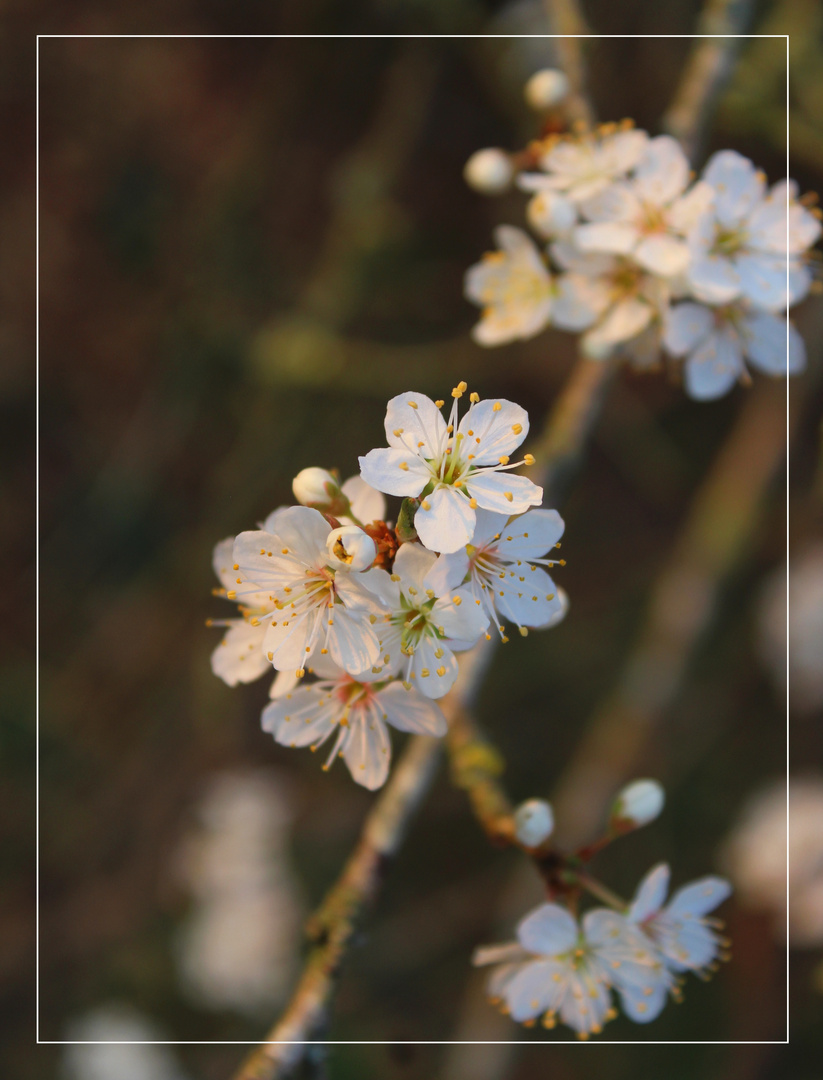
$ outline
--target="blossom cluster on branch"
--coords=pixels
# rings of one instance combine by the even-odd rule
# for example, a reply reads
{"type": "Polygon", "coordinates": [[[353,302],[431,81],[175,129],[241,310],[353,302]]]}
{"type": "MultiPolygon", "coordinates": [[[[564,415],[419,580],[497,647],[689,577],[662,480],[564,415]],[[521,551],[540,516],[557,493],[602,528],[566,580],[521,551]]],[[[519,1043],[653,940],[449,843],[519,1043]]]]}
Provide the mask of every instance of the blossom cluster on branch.
{"type": "Polygon", "coordinates": [[[565,526],[557,511],[540,508],[542,489],[512,469],[534,462],[530,454],[515,462],[510,457],[528,435],[528,413],[505,399],[481,401],[474,392],[461,419],[457,409],[468,388],[462,381],[453,391],[449,418],[440,412],[444,404],[419,393],[404,393],[389,401],[385,424],[388,447],[374,449],[360,459],[361,474],[340,485],[334,474],[314,467],[302,471],[292,485],[300,505],[276,509],[258,528],[217,544],[213,563],[222,587],[216,592],[239,605],[239,618],[211,621],[228,629],[212,658],[213,671],[231,685],[255,679],[271,668],[277,672],[261,725],[283,746],[317,748],[331,741],[326,768],[340,755],[359,784],[374,790],[387,778],[392,750],[387,727],[440,737],[446,732],[445,718],[435,702],[453,687],[458,671],[456,655],[495,631],[506,641],[506,623],[516,624],[521,634],[559,622],[568,604],[547,571],[560,561],[547,556],[559,544],[565,526]],[[387,522],[384,494],[403,497],[397,524],[387,522]]]}
{"type": "Polygon", "coordinates": [[[809,252],[822,231],[814,197],[800,199],[793,181],[781,181],[768,188],[764,174],[735,150],[716,152],[696,179],[680,144],[669,135],[652,136],[627,122],[546,135],[515,156],[494,149],[479,152],[467,165],[466,180],[479,191],[496,195],[513,181],[531,196],[525,212],[529,225],[547,248],[539,247],[523,229],[503,224],[494,231],[498,248],[466,272],[466,297],[483,309],[473,337],[487,347],[532,337],[548,326],[580,334],[581,351],[594,359],[623,354],[639,369],[655,365],[663,354],[681,363],[686,393],[699,400],[717,398],[748,378],[747,365],[774,377],[805,369],[805,343],[784,313],[807,295],[813,284],[809,252]]]}

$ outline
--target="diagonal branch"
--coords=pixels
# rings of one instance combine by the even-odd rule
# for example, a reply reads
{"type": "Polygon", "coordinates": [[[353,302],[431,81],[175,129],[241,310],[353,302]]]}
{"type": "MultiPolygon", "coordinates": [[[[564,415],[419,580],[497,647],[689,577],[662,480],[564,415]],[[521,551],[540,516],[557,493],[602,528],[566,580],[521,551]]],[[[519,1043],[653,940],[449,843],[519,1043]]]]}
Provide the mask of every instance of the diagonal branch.
{"type": "Polygon", "coordinates": [[[696,31],[697,35],[674,97],[662,121],[663,128],[680,141],[688,158],[693,162],[700,152],[704,132],[715,104],[732,71],[740,43],[740,36],[748,27],[753,7],[753,0],[706,0],[698,20],[696,31]]]}

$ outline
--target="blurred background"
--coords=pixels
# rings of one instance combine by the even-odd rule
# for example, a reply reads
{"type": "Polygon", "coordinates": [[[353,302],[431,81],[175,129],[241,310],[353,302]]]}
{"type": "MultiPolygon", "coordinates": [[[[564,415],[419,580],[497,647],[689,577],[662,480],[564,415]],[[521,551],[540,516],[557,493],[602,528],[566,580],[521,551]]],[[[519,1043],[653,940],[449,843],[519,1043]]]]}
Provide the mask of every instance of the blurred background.
{"type": "MultiPolygon", "coordinates": [[[[232,691],[210,673],[209,657],[220,636],[204,620],[228,613],[212,592],[211,548],[291,499],[290,478],[307,464],[357,473],[357,455],[381,444],[386,399],[409,387],[439,398],[456,383],[527,404],[536,432],[574,362],[574,338],[553,332],[497,350],[481,350],[468,336],[477,312],[462,299],[462,279],[501,222],[523,225],[524,196],[482,199],[461,180],[463,162],[480,146],[520,147],[537,132],[521,84],[553,59],[551,41],[510,37],[550,31],[540,4],[367,0],[337,10],[326,4],[243,5],[237,12],[205,0],[177,0],[120,16],[81,1],[70,14],[42,9],[38,32],[457,34],[443,39],[45,39],[40,42],[41,538],[40,995],[41,1039],[258,1040],[285,1001],[301,960],[300,923],[337,875],[373,799],[340,767],[325,775],[314,755],[280,749],[258,727],[269,679],[232,691]]],[[[713,404],[692,403],[665,375],[621,372],[567,503],[562,583],[572,601],[565,623],[500,650],[484,688],[477,715],[508,761],[505,782],[515,799],[552,796],[635,652],[661,572],[687,560],[695,528],[710,553],[736,530],[727,554],[701,563],[694,587],[717,598],[684,654],[680,685],[638,745],[633,774],[658,776],[670,795],[664,817],[600,857],[602,878],[625,895],[655,861],[671,861],[675,886],[707,872],[735,872],[739,893],[726,909],[735,957],[708,986],[691,979],[685,1002],[645,1029],[620,1019],[607,1032],[613,1040],[784,1040],[787,1030],[780,809],[785,756],[785,386],[762,378],[713,404]]],[[[518,1028],[492,1011],[467,960],[476,944],[504,939],[541,890],[516,853],[491,850],[443,768],[342,976],[328,1038],[396,1044],[338,1046],[306,1075],[411,1080],[625,1077],[814,1078],[823,1048],[820,889],[791,958],[792,1046],[528,1046],[548,1035],[518,1028]],[[523,1039],[521,1047],[403,1046],[403,1040],[523,1039]]],[[[2,673],[4,787],[0,992],[5,1033],[1,1075],[26,1080],[217,1080],[231,1074],[244,1048],[200,1045],[113,1051],[33,1045],[31,615],[18,607],[7,614],[2,673]]],[[[791,754],[808,787],[803,873],[820,875],[821,547],[820,375],[821,301],[813,296],[796,314],[809,348],[810,372],[792,385],[791,553],[806,575],[798,586],[791,754]]],[[[27,351],[33,310],[31,133],[11,123],[4,169],[2,292],[14,314],[4,327],[3,436],[18,453],[3,474],[3,517],[11,554],[29,558],[31,462],[18,454],[30,431],[27,351]]],[[[785,173],[785,41],[747,41],[706,142],[746,153],[776,181],[785,173]]],[[[587,43],[591,93],[602,119],[629,117],[656,133],[690,42],[631,38],[587,43]]],[[[813,0],[757,4],[754,33],[791,33],[792,172],[803,190],[819,189],[823,170],[823,15],[813,0]]],[[[698,4],[590,1],[584,11],[595,34],[690,33],[698,4]]],[[[28,105],[30,59],[9,56],[0,77],[8,107],[28,105]]],[[[10,12],[17,29],[29,26],[24,10],[10,12]]]]}

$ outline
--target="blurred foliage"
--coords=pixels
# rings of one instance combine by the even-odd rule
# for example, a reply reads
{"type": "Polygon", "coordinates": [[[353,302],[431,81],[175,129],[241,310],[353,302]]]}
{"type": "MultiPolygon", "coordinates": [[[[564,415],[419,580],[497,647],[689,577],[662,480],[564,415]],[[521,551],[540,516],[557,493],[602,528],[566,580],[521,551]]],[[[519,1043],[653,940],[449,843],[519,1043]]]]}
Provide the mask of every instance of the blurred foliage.
{"type": "MultiPolygon", "coordinates": [[[[291,476],[310,463],[356,472],[356,455],[381,444],[385,399],[409,386],[437,397],[463,377],[479,392],[523,401],[537,429],[573,361],[573,339],[557,334],[490,352],[476,347],[467,335],[475,314],[461,298],[463,272],[490,244],[493,225],[524,220],[521,195],[486,201],[464,189],[461,165],[478,146],[522,144],[533,124],[518,96],[523,75],[550,59],[550,41],[462,37],[437,39],[43,39],[40,44],[41,522],[41,1038],[60,1039],[71,1016],[111,998],[130,1001],[179,1039],[256,1039],[262,1031],[237,1016],[199,1011],[180,996],[170,946],[187,902],[169,878],[171,857],[203,778],[216,769],[272,761],[295,777],[294,856],[310,900],[319,900],[350,848],[370,799],[341,769],[324,775],[314,757],[278,748],[258,730],[263,684],[229,691],[208,670],[216,635],[203,621],[223,612],[211,595],[211,547],[289,499],[291,476]]],[[[506,783],[517,798],[549,795],[597,702],[616,680],[656,572],[674,542],[692,497],[745,400],[744,389],[713,405],[696,405],[663,378],[624,373],[610,399],[585,468],[564,511],[570,616],[562,626],[503,648],[484,689],[479,717],[507,759],[506,783]]],[[[655,861],[671,857],[676,883],[712,869],[714,851],[749,791],[782,770],[784,706],[754,660],[752,620],[761,579],[784,557],[784,490],[777,484],[664,732],[648,749],[647,767],[671,789],[665,817],[602,857],[603,873],[623,893],[655,861]]],[[[387,880],[378,911],[344,973],[330,1034],[334,1039],[449,1039],[456,1029],[472,946],[509,932],[517,911],[501,917],[516,857],[491,851],[444,773],[387,880]]],[[[608,1037],[641,1040],[783,1039],[783,953],[756,916],[734,911],[735,963],[646,1030],[619,1020],[608,1037]]],[[[348,5],[245,4],[238,12],[271,33],[545,33],[540,5],[374,1],[348,5]]],[[[33,925],[28,847],[18,839],[4,844],[0,991],[7,1030],[1,1075],[28,1080],[56,1075],[56,1048],[31,1049],[33,925]]],[[[19,130],[10,142],[1,284],[20,317],[4,332],[10,363],[0,388],[8,449],[26,441],[25,349],[31,312],[29,236],[18,223],[31,210],[32,149],[19,130]]],[[[669,1077],[778,1078],[790,1062],[766,1046],[625,1047],[579,1052],[563,1045],[549,1051],[557,1076],[616,1080],[640,1070],[669,1077]]],[[[655,126],[686,54],[688,41],[627,39],[589,42],[593,92],[600,114],[655,126]]],[[[733,145],[781,176],[783,42],[748,41],[719,115],[712,145],[733,145]]],[[[792,33],[792,143],[806,184],[820,184],[821,42],[818,4],[789,0],[762,11],[756,31],[792,33]]],[[[31,833],[28,622],[2,661],[4,820],[31,833]]],[[[49,29],[81,34],[138,30],[145,17],[183,34],[233,32],[232,12],[207,0],[184,0],[116,16],[88,2],[50,13],[49,29]]],[[[413,1080],[441,1074],[444,1047],[336,1046],[328,1075],[413,1080]]],[[[663,5],[591,1],[588,22],[600,33],[688,33],[698,9],[692,0],[663,5]]],[[[811,957],[794,968],[791,1074],[799,1080],[816,1076],[822,1047],[811,957]]],[[[793,470],[793,544],[821,525],[817,431],[801,430],[793,470]]],[[[4,524],[22,564],[30,547],[26,510],[32,463],[18,459],[3,477],[4,524]]],[[[193,1079],[228,1076],[239,1048],[189,1046],[180,1052],[193,1079]]],[[[505,1076],[520,1080],[544,1075],[547,1049],[533,1046],[512,1060],[505,1076]]],[[[820,757],[820,730],[806,722],[794,734],[798,761],[820,757]]],[[[488,1009],[489,1038],[540,1038],[497,1022],[488,1009]]],[[[809,303],[810,359],[818,365],[820,317],[809,303]]],[[[19,65],[2,77],[7,102],[25,98],[10,79],[19,65]]]]}

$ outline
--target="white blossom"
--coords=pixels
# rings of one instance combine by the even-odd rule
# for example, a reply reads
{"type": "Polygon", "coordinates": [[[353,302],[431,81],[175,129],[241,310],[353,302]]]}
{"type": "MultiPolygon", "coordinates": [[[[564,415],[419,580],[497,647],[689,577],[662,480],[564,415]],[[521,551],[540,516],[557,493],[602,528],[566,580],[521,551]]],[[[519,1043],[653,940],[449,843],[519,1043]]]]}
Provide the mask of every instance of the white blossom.
{"type": "Polygon", "coordinates": [[[680,303],[671,308],[666,317],[662,344],[671,355],[684,358],[684,382],[688,395],[699,400],[714,399],[727,393],[735,383],[748,380],[746,361],[758,370],[775,378],[802,372],[806,365],[805,345],[802,338],[793,325],[780,315],[757,309],[746,303],[738,301],[712,307],[692,302],[680,303]]]}
{"type": "Polygon", "coordinates": [[[702,177],[716,191],[712,207],[698,218],[689,235],[691,254],[688,276],[694,296],[705,302],[722,305],[741,296],[762,309],[778,312],[799,301],[808,293],[812,280],[806,258],[807,251],[820,236],[821,224],[797,199],[796,185],[780,181],[767,193],[765,176],[747,159],[735,151],[727,150],[713,154],[702,177]]]}
{"type": "Polygon", "coordinates": [[[628,825],[633,828],[641,827],[655,820],[661,813],[665,800],[665,793],[660,784],[652,780],[637,780],[622,789],[616,799],[611,813],[612,821],[619,827],[628,825]]]}
{"type": "Polygon", "coordinates": [[[387,724],[401,731],[437,736],[446,734],[446,721],[438,706],[426,696],[392,679],[392,667],[353,678],[322,655],[312,659],[312,671],[320,680],[310,685],[302,685],[269,704],[261,716],[262,727],[284,746],[295,747],[310,746],[314,752],[335,735],[324,769],[329,769],[336,756],[343,758],[354,781],[371,790],[381,787],[388,776],[391,748],[387,724]]]}
{"type": "Polygon", "coordinates": [[[440,698],[451,688],[457,676],[458,668],[454,652],[470,648],[477,642],[488,626],[488,619],[467,588],[458,588],[439,595],[427,584],[426,579],[437,557],[419,544],[407,543],[400,546],[395,558],[391,575],[382,570],[370,571],[369,587],[375,589],[390,615],[380,629],[381,660],[388,670],[400,672],[407,687],[415,680],[416,687],[427,697],[440,698]]]}
{"type": "Polygon", "coordinates": [[[526,233],[515,227],[503,225],[495,229],[494,236],[500,250],[484,254],[481,262],[470,267],[465,276],[465,294],[468,299],[482,308],[482,316],[472,332],[475,341],[484,346],[492,346],[535,336],[548,325],[552,308],[551,276],[543,256],[526,233]]]}
{"type": "Polygon", "coordinates": [[[465,164],[463,174],[467,185],[482,194],[492,195],[504,192],[510,185],[514,175],[514,168],[510,156],[498,148],[486,148],[475,152],[465,164]]]}
{"type": "Polygon", "coordinates": [[[504,628],[499,619],[508,619],[520,628],[540,628],[554,625],[564,617],[568,604],[565,594],[557,588],[545,568],[561,561],[545,558],[546,553],[557,546],[564,531],[564,522],[556,510],[533,509],[517,517],[477,510],[473,540],[460,551],[440,555],[425,583],[437,592],[459,587],[466,581],[476,604],[481,604],[503,635],[504,628]]]}
{"type": "Polygon", "coordinates": [[[318,467],[309,467],[300,471],[294,479],[292,485],[294,496],[301,505],[323,508],[332,503],[339,497],[340,491],[338,481],[329,471],[318,467]]]}
{"type": "Polygon", "coordinates": [[[628,911],[628,919],[639,927],[656,945],[669,968],[675,972],[710,970],[727,943],[716,931],[717,920],[703,918],[727,898],[732,890],[728,882],[719,877],[707,876],[679,889],[668,904],[664,906],[671,874],[667,864],[659,864],[648,873],[640,883],[628,911]]]}
{"type": "Polygon", "coordinates": [[[552,807],[549,803],[541,799],[530,799],[518,806],[514,813],[515,835],[519,842],[529,848],[535,848],[541,845],[552,833],[554,828],[554,819],[552,807]]]}
{"type": "Polygon", "coordinates": [[[568,237],[578,220],[577,208],[573,202],[557,192],[550,190],[536,191],[527,205],[526,212],[527,221],[537,234],[545,239],[560,239],[568,237]]]}
{"type": "MultiPolygon", "coordinates": [[[[267,591],[253,590],[244,594],[244,601],[240,606],[241,617],[222,620],[208,619],[208,625],[226,627],[227,631],[211,657],[212,672],[231,686],[253,681],[271,668],[263,650],[263,645],[267,624],[264,620],[276,609],[267,591]]],[[[216,544],[213,555],[213,566],[222,586],[217,595],[236,599],[240,565],[234,563],[234,538],[230,537],[216,544]]]]}
{"type": "Polygon", "coordinates": [[[566,908],[547,902],[528,914],[517,926],[517,943],[481,948],[474,953],[475,965],[500,964],[489,980],[488,989],[492,999],[502,1001],[514,1020],[529,1024],[541,1016],[544,1027],[553,1027],[558,1018],[584,1038],[601,1031],[606,1021],[615,1018],[611,988],[617,988],[624,1009],[633,1021],[645,1022],[660,1014],[673,983],[672,976],[644,936],[623,916],[607,909],[595,909],[584,915],[581,926],[566,908]]]}
{"type": "Polygon", "coordinates": [[[524,88],[524,96],[528,105],[536,111],[542,111],[558,104],[569,92],[569,80],[561,70],[546,68],[535,72],[527,81],[524,88]]]}
{"type": "Polygon", "coordinates": [[[373,565],[376,555],[376,546],[374,540],[358,526],[347,525],[332,530],[326,538],[326,548],[331,565],[354,571],[366,570],[373,565]]]}
{"type": "Polygon", "coordinates": [[[233,551],[234,565],[238,566],[238,577],[229,598],[245,603],[247,597],[267,595],[275,610],[257,616],[258,623],[266,625],[262,651],[278,671],[301,671],[314,648],[325,649],[343,669],[354,675],[371,668],[379,659],[380,647],[374,624],[386,614],[367,587],[368,576],[378,571],[370,570],[359,573],[331,564],[326,542],[332,530],[327,520],[315,509],[299,506],[280,511],[271,532],[264,530],[244,532],[236,538],[233,551]]]}
{"type": "Polygon", "coordinates": [[[548,148],[538,162],[543,173],[522,174],[519,182],[522,187],[533,190],[548,189],[563,192],[573,201],[578,203],[590,198],[625,176],[635,167],[641,158],[648,142],[647,132],[632,129],[617,130],[614,125],[605,125],[596,131],[552,139],[548,148]]]}
{"type": "Polygon", "coordinates": [[[423,544],[432,551],[451,553],[471,542],[475,529],[477,508],[517,514],[542,501],[542,489],[523,476],[511,475],[510,470],[534,460],[527,455],[521,462],[511,462],[509,457],[525,438],[529,427],[528,414],[520,406],[505,400],[481,400],[473,393],[469,410],[458,423],[457,401],[466,389],[464,382],[452,392],[454,398],[448,424],[439,410],[443,402],[436,403],[423,394],[410,392],[398,395],[389,401],[385,424],[388,448],[375,449],[359,459],[363,480],[386,494],[421,499],[413,524],[423,544]]]}
{"type": "Polygon", "coordinates": [[[711,203],[715,191],[708,183],[699,183],[687,190],[690,175],[688,161],[679,144],[669,136],[663,135],[650,140],[630,178],[613,183],[581,204],[580,209],[586,221],[574,230],[573,239],[580,252],[592,251],[632,257],[642,269],[666,278],[681,274],[687,269],[691,253],[685,237],[700,215],[711,203]]]}

